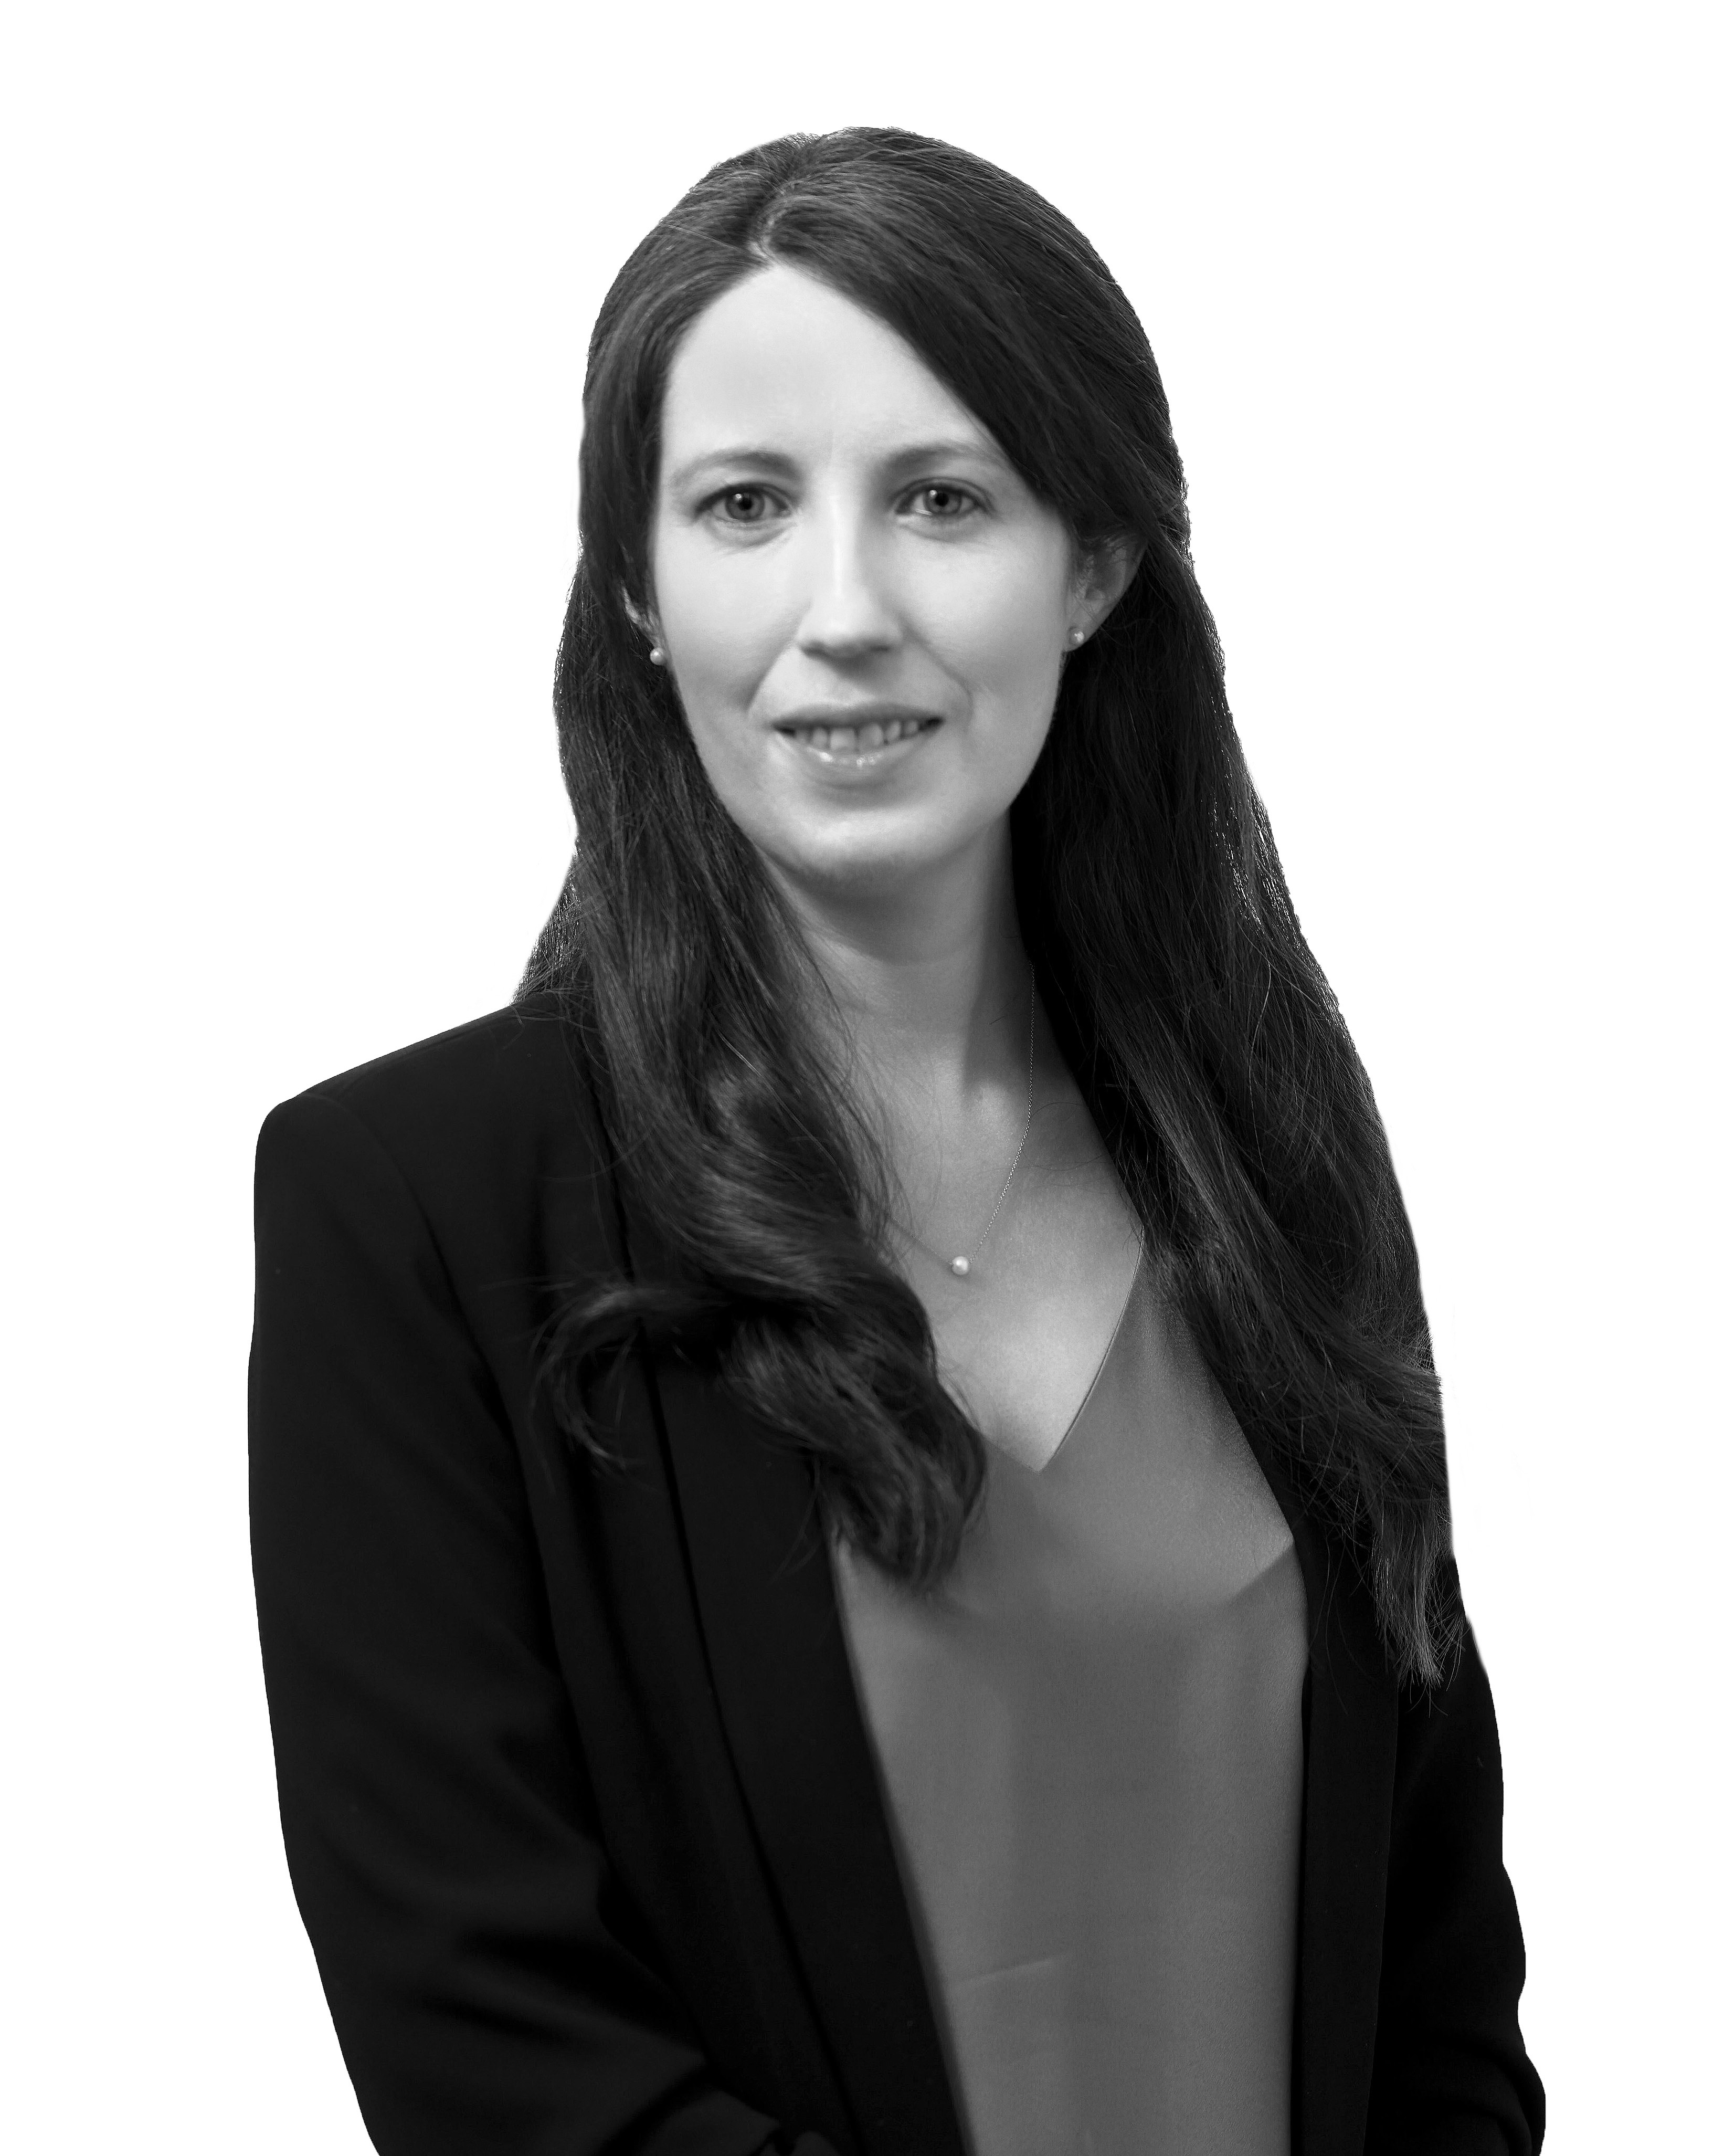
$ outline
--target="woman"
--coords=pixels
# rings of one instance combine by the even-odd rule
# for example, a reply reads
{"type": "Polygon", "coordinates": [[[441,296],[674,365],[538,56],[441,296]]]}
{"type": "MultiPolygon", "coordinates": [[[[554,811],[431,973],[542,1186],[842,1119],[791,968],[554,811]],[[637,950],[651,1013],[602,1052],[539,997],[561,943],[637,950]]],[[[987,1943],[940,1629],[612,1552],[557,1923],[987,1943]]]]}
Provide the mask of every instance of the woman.
{"type": "Polygon", "coordinates": [[[580,559],[559,660],[557,708],[578,853],[512,1009],[316,1087],[271,1114],[259,1143],[253,1415],[255,1567],[289,1861],[367,2123],[382,2151],[757,2151],[1529,2150],[1542,2139],[1542,2095],[1517,2033],[1521,1941],[1501,1855],[1497,1738],[1451,1564],[1440,1414],[1411,1237],[1367,1081],[1296,920],[1225,706],[1219,651],[1190,566],[1182,474],[1154,362],[1131,308],[1081,236],[1026,187],[950,146],[889,130],[777,141],[715,169],[635,250],[600,312],[587,381],[580,559]]]}

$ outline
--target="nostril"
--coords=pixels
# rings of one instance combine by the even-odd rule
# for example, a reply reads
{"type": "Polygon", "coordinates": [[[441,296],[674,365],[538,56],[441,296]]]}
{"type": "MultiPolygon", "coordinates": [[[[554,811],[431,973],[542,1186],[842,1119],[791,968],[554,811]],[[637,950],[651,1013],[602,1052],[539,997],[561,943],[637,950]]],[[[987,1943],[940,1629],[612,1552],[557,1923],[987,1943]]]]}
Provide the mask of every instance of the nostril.
{"type": "Polygon", "coordinates": [[[900,640],[898,627],[887,617],[878,614],[866,617],[853,612],[840,616],[825,611],[805,619],[797,639],[799,647],[810,653],[839,656],[892,647],[900,640]]]}

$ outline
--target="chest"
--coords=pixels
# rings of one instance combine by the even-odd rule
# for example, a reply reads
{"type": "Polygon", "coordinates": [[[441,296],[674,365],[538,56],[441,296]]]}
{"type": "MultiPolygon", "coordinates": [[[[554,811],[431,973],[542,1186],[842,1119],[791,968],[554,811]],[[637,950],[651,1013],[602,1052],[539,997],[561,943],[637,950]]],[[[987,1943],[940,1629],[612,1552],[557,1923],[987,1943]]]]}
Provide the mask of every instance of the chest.
{"type": "Polygon", "coordinates": [[[928,1312],[943,1379],[993,1445],[1025,1467],[1038,1469],[1052,1455],[1081,1408],[1126,1305],[1142,1254],[1142,1233],[1099,1137],[1075,1093],[1041,1117],[991,1232],[961,1277],[930,1250],[910,1249],[906,1270],[928,1312]]]}
{"type": "Polygon", "coordinates": [[[1306,1625],[1302,1585],[1288,1525],[1200,1358],[1140,1276],[1075,1424],[1040,1471],[994,1458],[983,1507],[953,1571],[932,1595],[913,1594],[841,1548],[834,1566],[849,1645],[902,1857],[929,1973],[977,2156],[1036,2156],[1050,2148],[1140,2156],[1147,2150],[1284,2152],[1290,2127],[1306,1625]]]}

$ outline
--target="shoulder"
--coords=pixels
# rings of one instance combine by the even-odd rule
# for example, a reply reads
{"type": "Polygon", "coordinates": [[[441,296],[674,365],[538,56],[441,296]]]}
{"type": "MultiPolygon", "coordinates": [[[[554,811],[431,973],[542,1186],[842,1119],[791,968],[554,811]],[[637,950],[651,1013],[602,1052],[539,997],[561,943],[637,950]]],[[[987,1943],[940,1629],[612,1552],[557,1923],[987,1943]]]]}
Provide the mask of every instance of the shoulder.
{"type": "Polygon", "coordinates": [[[320,1186],[335,1198],[359,1173],[411,1201],[451,1260],[483,1249],[501,1263],[521,1250],[523,1237],[542,1248],[547,1234],[582,1270],[610,1239],[603,1217],[609,1205],[610,1158],[598,1125],[581,1021],[562,998],[540,994],[323,1080],[269,1111],[256,1150],[259,1196],[280,1185],[320,1186]],[[547,1213],[562,1219],[563,1233],[553,1233],[547,1213]]]}
{"type": "Polygon", "coordinates": [[[541,995],[480,1017],[317,1082],[273,1109],[263,1126],[265,1140],[277,1132],[317,1126],[333,1108],[365,1127],[389,1151],[411,1161],[484,1153],[502,1142],[517,1150],[567,1141],[572,1128],[590,1142],[597,1134],[582,1030],[577,1019],[558,998],[541,995]]]}
{"type": "Polygon", "coordinates": [[[448,1124],[452,1116],[469,1127],[475,1116],[566,1112],[571,1096],[584,1101],[586,1060],[581,1024],[562,998],[544,993],[490,1013],[316,1082],[271,1112],[278,1116],[313,1100],[339,1102],[361,1118],[398,1132],[448,1124]]]}

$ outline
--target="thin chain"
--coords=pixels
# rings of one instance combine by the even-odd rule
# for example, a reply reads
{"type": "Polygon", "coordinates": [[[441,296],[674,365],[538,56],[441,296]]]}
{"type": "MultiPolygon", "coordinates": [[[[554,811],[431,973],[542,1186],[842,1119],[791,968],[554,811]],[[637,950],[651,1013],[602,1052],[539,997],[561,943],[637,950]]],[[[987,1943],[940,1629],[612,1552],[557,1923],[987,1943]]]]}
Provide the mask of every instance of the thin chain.
{"type": "Polygon", "coordinates": [[[1029,1072],[1029,1096],[1025,1125],[1004,1186],[975,1249],[977,1254],[984,1245],[1008,1194],[1027,1142],[1034,1112],[1035,1005],[1034,976],[1032,968],[1030,988],[1029,1072]]]}
{"type": "MultiPolygon", "coordinates": [[[[1035,1021],[1036,999],[1034,968],[1030,974],[1029,1101],[1025,1124],[1010,1170],[981,1237],[972,1248],[978,1255],[988,1236],[1008,1195],[1028,1140],[1034,1114],[1035,1021]]],[[[971,1255],[961,1252],[948,1259],[942,1258],[920,1238],[906,1229],[911,1241],[959,1278],[967,1276],[972,1261],[971,1255]]]]}

